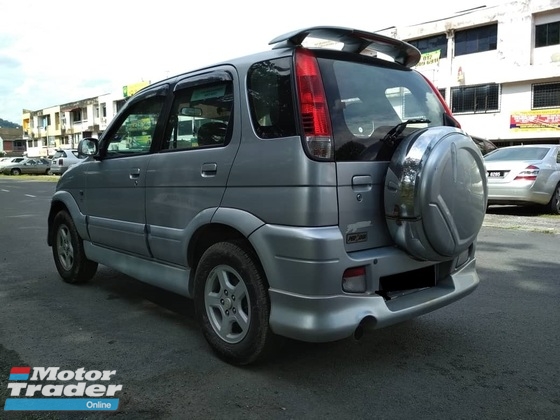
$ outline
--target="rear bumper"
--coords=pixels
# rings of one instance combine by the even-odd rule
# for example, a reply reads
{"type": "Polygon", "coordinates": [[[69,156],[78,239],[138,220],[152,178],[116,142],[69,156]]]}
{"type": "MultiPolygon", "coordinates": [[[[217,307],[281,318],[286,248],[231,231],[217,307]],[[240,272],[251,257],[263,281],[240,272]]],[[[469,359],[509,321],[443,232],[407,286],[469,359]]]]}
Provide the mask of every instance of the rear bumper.
{"type": "Polygon", "coordinates": [[[378,295],[343,295],[319,297],[296,295],[276,290],[270,291],[271,305],[270,325],[273,331],[278,334],[303,341],[314,342],[325,342],[346,338],[354,334],[358,328],[365,327],[377,329],[408,320],[433,311],[460,299],[474,291],[480,281],[475,269],[475,260],[472,260],[458,271],[439,281],[437,286],[413,292],[389,301],[378,295]]]}
{"type": "Polygon", "coordinates": [[[350,336],[365,323],[375,328],[389,326],[428,313],[460,299],[475,290],[479,282],[475,266],[475,244],[461,255],[459,264],[459,258],[441,263],[416,260],[395,247],[386,247],[348,253],[344,249],[343,239],[338,227],[310,228],[297,228],[265,225],[253,233],[250,238],[262,264],[268,280],[271,309],[269,323],[272,331],[279,335],[310,342],[327,342],[345,338],[350,336]],[[436,285],[428,288],[408,290],[389,300],[376,293],[380,288],[381,280],[404,273],[412,279],[419,279],[426,268],[435,268],[436,285]],[[362,293],[347,293],[342,290],[343,271],[353,267],[365,267],[366,277],[366,291],[362,293]]]}
{"type": "Polygon", "coordinates": [[[539,192],[534,189],[534,183],[519,183],[519,185],[514,185],[511,183],[501,185],[497,184],[488,183],[488,204],[513,204],[520,203],[547,204],[550,200],[550,195],[544,192],[539,192]]]}
{"type": "Polygon", "coordinates": [[[52,167],[51,165],[51,173],[58,175],[62,175],[65,171],[68,168],[60,167],[52,167]]]}

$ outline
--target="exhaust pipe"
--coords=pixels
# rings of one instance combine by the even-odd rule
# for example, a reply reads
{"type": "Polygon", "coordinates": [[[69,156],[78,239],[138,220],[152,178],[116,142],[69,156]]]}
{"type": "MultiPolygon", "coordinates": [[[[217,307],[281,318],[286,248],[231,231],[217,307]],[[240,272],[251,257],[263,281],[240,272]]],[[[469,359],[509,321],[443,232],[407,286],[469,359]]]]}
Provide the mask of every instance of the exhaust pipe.
{"type": "Polygon", "coordinates": [[[353,336],[356,341],[358,341],[362,338],[364,333],[364,329],[361,323],[360,323],[354,332],[353,336]]]}
{"type": "Polygon", "coordinates": [[[363,336],[366,331],[369,331],[375,329],[376,321],[374,317],[372,316],[368,316],[363,319],[362,320],[356,328],[354,332],[353,336],[356,341],[359,341],[363,336]]]}

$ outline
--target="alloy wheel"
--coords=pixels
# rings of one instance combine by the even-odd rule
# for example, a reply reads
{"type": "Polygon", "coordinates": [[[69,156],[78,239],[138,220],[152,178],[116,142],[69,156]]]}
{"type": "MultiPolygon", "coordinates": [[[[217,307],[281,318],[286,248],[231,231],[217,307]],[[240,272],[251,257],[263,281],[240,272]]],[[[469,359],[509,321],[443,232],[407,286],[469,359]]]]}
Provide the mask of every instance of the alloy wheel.
{"type": "Polygon", "coordinates": [[[66,225],[61,225],[58,230],[56,240],[56,244],[59,261],[64,270],[71,270],[74,264],[74,249],[71,241],[71,237],[69,229],[66,225]]]}

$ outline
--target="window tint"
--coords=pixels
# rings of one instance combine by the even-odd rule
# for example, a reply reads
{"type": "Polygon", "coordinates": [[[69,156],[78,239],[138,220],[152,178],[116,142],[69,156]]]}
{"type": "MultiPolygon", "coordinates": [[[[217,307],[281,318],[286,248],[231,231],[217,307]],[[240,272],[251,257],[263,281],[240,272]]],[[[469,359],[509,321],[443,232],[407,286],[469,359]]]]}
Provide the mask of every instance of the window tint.
{"type": "Polygon", "coordinates": [[[175,97],[166,132],[163,149],[168,150],[205,147],[209,146],[224,145],[229,141],[229,126],[233,110],[233,99],[232,82],[228,80],[205,84],[201,84],[182,89],[175,93],[175,97]]]}
{"type": "Polygon", "coordinates": [[[127,110],[125,118],[122,122],[110,137],[106,146],[106,156],[114,156],[124,154],[147,153],[150,149],[158,119],[163,105],[164,100],[164,96],[154,96],[139,101],[133,105],[127,110]]]}
{"type": "Polygon", "coordinates": [[[542,47],[560,44],[560,21],[539,25],[537,25],[535,29],[535,47],[542,47]]]}
{"type": "Polygon", "coordinates": [[[255,63],[248,72],[248,90],[250,110],[254,130],[260,138],[271,138],[291,136],[296,135],[296,130],[292,95],[291,72],[291,57],[255,63]]]}
{"type": "Polygon", "coordinates": [[[407,42],[419,49],[423,54],[439,50],[440,54],[439,58],[447,58],[447,36],[444,34],[434,36],[410,41],[407,42]]]}
{"type": "Polygon", "coordinates": [[[458,31],[455,35],[455,56],[488,51],[497,49],[497,24],[493,24],[487,26],[479,27],[461,31],[458,31]]]}
{"type": "Polygon", "coordinates": [[[419,73],[376,59],[363,59],[359,62],[341,60],[339,56],[337,59],[323,58],[319,59],[319,63],[329,106],[335,147],[335,160],[340,161],[363,160],[387,160],[387,153],[381,152],[383,145],[381,141],[393,127],[404,121],[415,119],[422,119],[426,121],[409,124],[402,134],[407,135],[420,128],[446,125],[443,119],[444,109],[436,94],[419,73]],[[368,149],[372,150],[379,148],[374,157],[368,152],[364,152],[368,149]]]}

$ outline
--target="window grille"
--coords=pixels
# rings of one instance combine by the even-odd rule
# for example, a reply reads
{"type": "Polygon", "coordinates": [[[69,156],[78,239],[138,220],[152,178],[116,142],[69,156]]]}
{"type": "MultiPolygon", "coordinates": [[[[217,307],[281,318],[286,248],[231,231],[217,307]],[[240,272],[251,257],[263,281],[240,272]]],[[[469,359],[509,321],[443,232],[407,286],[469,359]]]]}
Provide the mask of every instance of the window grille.
{"type": "Polygon", "coordinates": [[[560,83],[547,83],[543,84],[534,84],[532,87],[532,108],[535,109],[555,107],[560,107],[560,83]]]}
{"type": "Polygon", "coordinates": [[[452,113],[482,113],[499,111],[499,102],[501,90],[499,84],[489,84],[485,85],[469,86],[451,87],[451,97],[452,113]]]}

